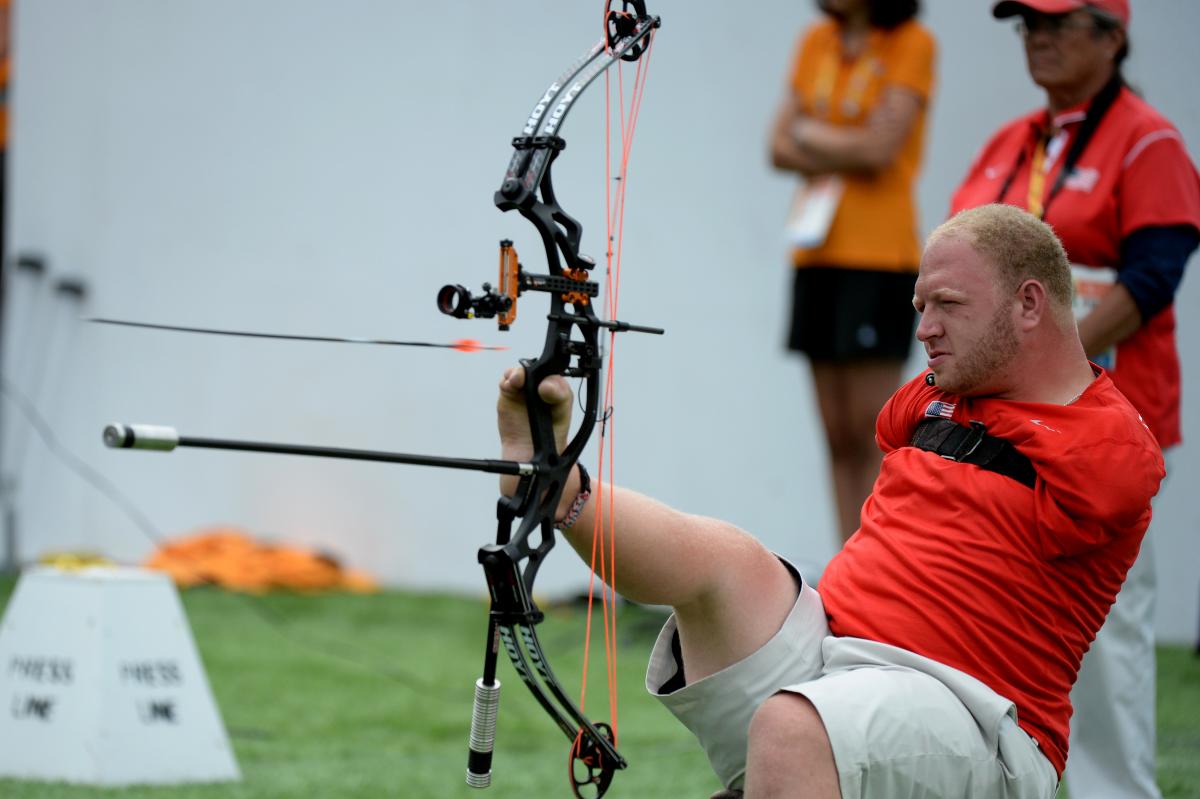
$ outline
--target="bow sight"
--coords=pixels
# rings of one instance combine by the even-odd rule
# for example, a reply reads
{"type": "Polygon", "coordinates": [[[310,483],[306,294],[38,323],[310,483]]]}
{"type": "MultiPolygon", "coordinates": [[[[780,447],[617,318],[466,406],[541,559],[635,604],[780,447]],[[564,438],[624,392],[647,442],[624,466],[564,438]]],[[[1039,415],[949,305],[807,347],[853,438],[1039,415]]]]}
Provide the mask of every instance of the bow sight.
{"type": "Polygon", "coordinates": [[[595,266],[595,261],[586,255],[576,254],[574,260],[581,266],[564,270],[563,275],[535,275],[526,273],[519,262],[515,248],[510,240],[501,240],[498,284],[494,289],[490,283],[482,283],[482,295],[476,296],[463,286],[455,284],[443,286],[437,296],[437,306],[442,313],[459,318],[490,318],[498,316],[499,330],[508,330],[516,316],[516,298],[526,290],[559,293],[566,303],[585,305],[600,293],[598,284],[588,279],[590,270],[595,266]]]}

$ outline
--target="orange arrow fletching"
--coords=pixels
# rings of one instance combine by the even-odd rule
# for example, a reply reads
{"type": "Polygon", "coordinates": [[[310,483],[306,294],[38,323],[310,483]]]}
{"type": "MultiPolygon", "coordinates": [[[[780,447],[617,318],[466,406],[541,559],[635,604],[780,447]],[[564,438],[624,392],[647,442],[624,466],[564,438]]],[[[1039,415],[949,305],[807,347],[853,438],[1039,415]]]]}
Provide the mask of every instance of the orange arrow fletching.
{"type": "Polygon", "coordinates": [[[497,346],[483,345],[478,340],[470,339],[461,339],[454,342],[451,346],[456,350],[463,352],[494,351],[502,351],[510,349],[505,346],[497,346]]]}

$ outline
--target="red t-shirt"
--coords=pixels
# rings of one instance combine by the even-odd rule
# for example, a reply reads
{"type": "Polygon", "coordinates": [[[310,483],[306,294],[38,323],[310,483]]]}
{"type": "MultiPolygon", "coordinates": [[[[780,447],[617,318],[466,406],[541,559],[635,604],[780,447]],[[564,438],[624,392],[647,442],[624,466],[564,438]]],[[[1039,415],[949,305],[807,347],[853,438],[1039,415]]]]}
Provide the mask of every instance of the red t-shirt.
{"type": "MultiPolygon", "coordinates": [[[[1045,219],[1060,237],[1073,265],[1120,268],[1120,241],[1139,229],[1154,226],[1190,225],[1200,230],[1200,179],[1175,126],[1127,88],[1121,90],[1078,162],[1075,172],[1049,204],[1045,219]]],[[[1112,380],[1143,416],[1163,448],[1180,443],[1180,369],[1175,340],[1175,312],[1169,305],[1118,346],[1112,380]]],[[[986,144],[952,199],[950,213],[1000,201],[1027,209],[1035,146],[1052,124],[1048,111],[1040,110],[1007,124],[986,144]],[[1001,198],[1000,191],[1011,176],[1011,182],[1001,198]]],[[[1045,192],[1053,185],[1087,111],[1086,104],[1060,113],[1053,122],[1064,131],[1062,139],[1047,148],[1045,192]]]]}
{"type": "Polygon", "coordinates": [[[1069,694],[1083,656],[1102,623],[1137,553],[1151,515],[1150,502],[1164,473],[1160,450],[1140,416],[1102,371],[1079,398],[1069,406],[953,396],[925,384],[923,375],[902,387],[879,413],[876,438],[885,455],[877,482],[861,513],[861,528],[827,566],[819,586],[833,634],[875,640],[936,660],[973,676],[1016,705],[1020,727],[1035,738],[1060,775],[1065,764],[1071,711],[1069,694]],[[948,415],[956,422],[982,421],[990,434],[1007,440],[1032,461],[1038,476],[1034,489],[999,474],[908,445],[916,425],[926,417],[948,415]]]}

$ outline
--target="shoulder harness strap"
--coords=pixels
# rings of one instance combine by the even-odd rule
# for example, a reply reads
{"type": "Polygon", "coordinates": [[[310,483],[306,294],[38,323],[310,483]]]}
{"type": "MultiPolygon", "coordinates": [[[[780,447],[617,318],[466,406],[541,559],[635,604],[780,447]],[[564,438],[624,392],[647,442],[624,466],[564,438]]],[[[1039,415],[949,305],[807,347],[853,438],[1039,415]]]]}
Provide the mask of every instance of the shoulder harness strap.
{"type": "Polygon", "coordinates": [[[1036,484],[1036,472],[1030,460],[1006,440],[988,434],[982,422],[972,421],[969,428],[945,418],[927,418],[918,424],[911,439],[911,445],[956,462],[969,463],[1011,478],[1031,488],[1036,484]]]}

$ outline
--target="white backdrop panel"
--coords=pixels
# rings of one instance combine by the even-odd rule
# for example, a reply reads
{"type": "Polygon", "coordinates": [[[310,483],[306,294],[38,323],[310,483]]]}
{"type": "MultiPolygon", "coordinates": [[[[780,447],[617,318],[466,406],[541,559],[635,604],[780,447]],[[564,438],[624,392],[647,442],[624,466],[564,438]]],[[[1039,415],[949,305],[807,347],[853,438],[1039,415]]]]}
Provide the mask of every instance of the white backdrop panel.
{"type": "MultiPolygon", "coordinates": [[[[407,2],[40,0],[17,8],[9,251],[43,253],[55,275],[84,276],[93,291],[82,309],[11,280],[5,362],[10,378],[32,396],[63,444],[129,494],[164,534],[228,521],[280,539],[323,546],[399,586],[482,590],[473,552],[493,534],[495,481],[483,475],[192,450],[169,455],[105,451],[98,436],[104,423],[115,420],[170,424],[189,434],[489,457],[496,451],[491,407],[501,368],[540,349],[543,300],[530,296],[512,333],[442,317],[433,306],[439,285],[492,280],[498,238],[511,237],[529,266],[540,269],[540,246],[527,222],[492,205],[515,134],[541,91],[597,34],[598,3],[452,1],[431,7],[407,2]],[[90,315],[284,332],[443,340],[471,337],[513,346],[501,355],[234,340],[85,326],[71,321],[79,310],[90,315]],[[41,389],[23,363],[46,363],[41,389]]],[[[665,338],[627,335],[619,343],[616,427],[620,481],[687,509],[732,519],[798,561],[822,564],[834,551],[824,450],[805,366],[782,351],[789,279],[779,230],[792,183],[767,167],[765,136],[799,29],[815,16],[810,2],[762,0],[749,9],[664,0],[651,8],[664,17],[631,164],[621,317],[667,328],[665,338]]],[[[930,0],[923,16],[940,41],[940,74],[920,195],[923,230],[935,226],[975,151],[998,123],[1041,102],[1009,26],[990,20],[985,0],[930,0]]],[[[152,544],[113,503],[69,472],[32,438],[16,452],[25,422],[5,406],[4,445],[18,480],[22,557],[58,548],[94,547],[125,561],[144,558],[152,544]]],[[[1192,0],[1135,0],[1130,75],[1195,145],[1200,139],[1200,112],[1188,81],[1200,65],[1192,40],[1200,9],[1192,0]]],[[[1197,628],[1197,508],[1186,495],[1200,480],[1200,448],[1187,445],[1159,506],[1162,635],[1188,640],[1197,628]]],[[[555,170],[561,200],[585,225],[585,252],[603,254],[601,102],[594,86],[563,128],[570,145],[555,170]]],[[[1200,291],[1193,276],[1179,298],[1187,439],[1200,439],[1200,329],[1192,313],[1200,291]]],[[[565,551],[543,569],[542,589],[561,593],[584,585],[584,569],[565,551]]]]}

